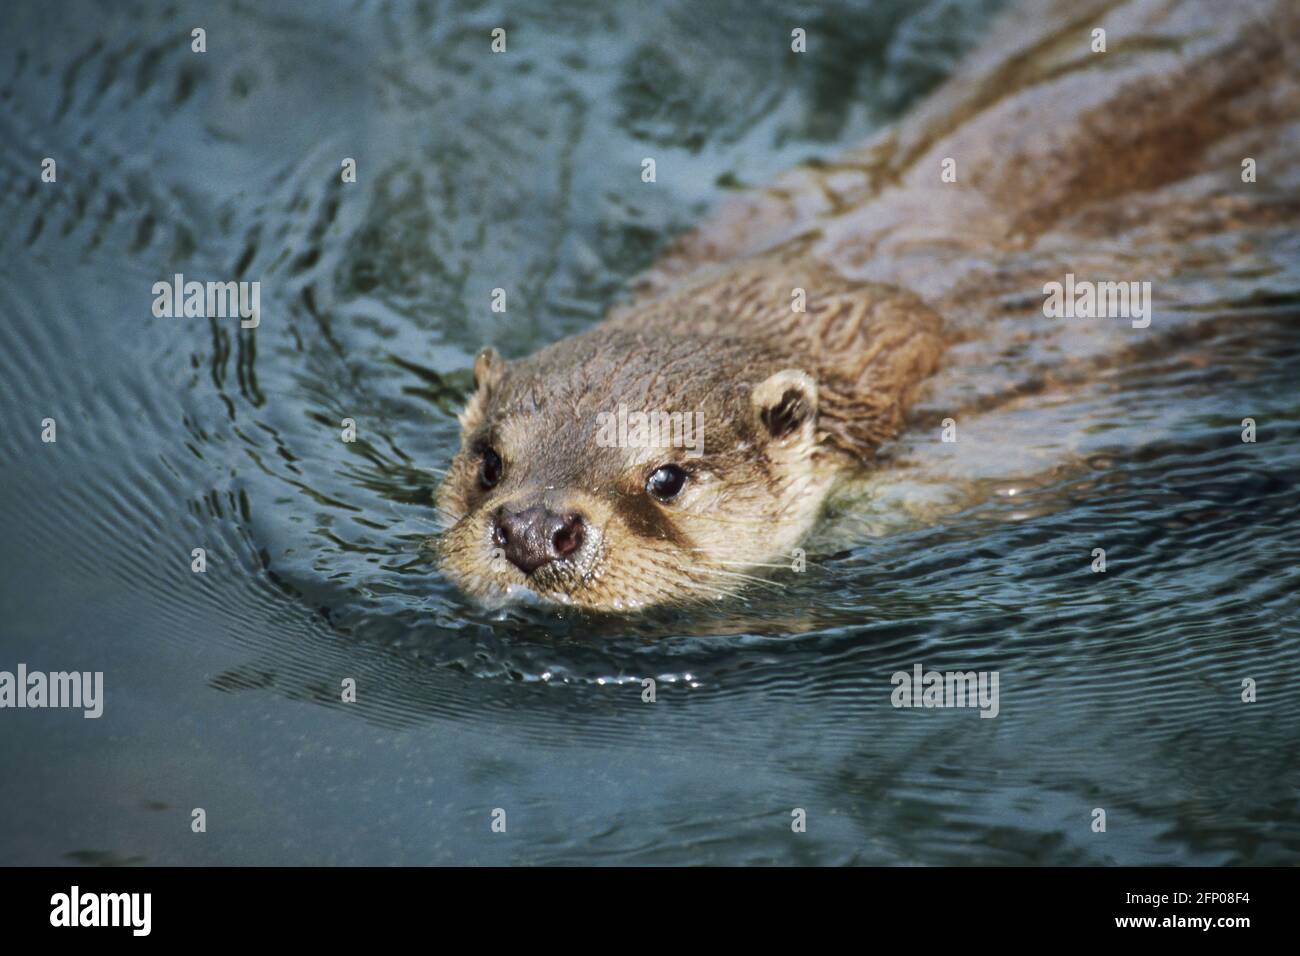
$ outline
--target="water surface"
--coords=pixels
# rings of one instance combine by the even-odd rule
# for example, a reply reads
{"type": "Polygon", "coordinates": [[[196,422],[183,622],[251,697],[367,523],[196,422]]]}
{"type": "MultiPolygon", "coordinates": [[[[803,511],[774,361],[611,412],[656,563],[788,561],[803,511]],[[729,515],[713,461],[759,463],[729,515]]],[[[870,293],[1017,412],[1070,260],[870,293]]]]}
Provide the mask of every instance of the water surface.
{"type": "Polygon", "coordinates": [[[1124,370],[1122,396],[1079,393],[1062,416],[1047,403],[1003,418],[1044,441],[1059,440],[1067,421],[1092,423],[1069,438],[1082,466],[1049,473],[994,469],[978,502],[932,521],[889,522],[888,476],[838,521],[864,533],[821,537],[805,574],[784,574],[715,610],[614,620],[532,609],[485,612],[458,596],[420,549],[435,525],[431,494],[452,452],[472,354],[488,341],[512,357],[594,324],[659,250],[730,192],[857,143],[941,80],[988,21],[992,3],[634,3],[7,4],[0,36],[0,298],[0,517],[0,668],[103,670],[105,716],[12,710],[0,714],[0,863],[290,863],[1294,863],[1300,850],[1298,643],[1300,348],[1295,294],[1225,305],[1203,337],[1204,362],[1144,362],[1124,370]],[[1000,672],[1000,714],[892,708],[890,675],[914,666],[1000,672]],[[153,317],[151,286],[174,275],[262,282],[262,323],[153,317]],[[823,47],[815,57],[788,53],[789,28],[803,24],[823,47]],[[1238,440],[1243,407],[1261,423],[1258,444],[1238,440]],[[508,29],[508,54],[487,52],[493,27],[508,29]],[[57,158],[58,184],[38,180],[44,156],[57,158]],[[657,158],[658,183],[639,182],[644,156],[657,158]],[[1107,574],[1089,571],[1095,546],[1108,549],[1107,574]],[[358,183],[339,181],[343,157],[357,160],[358,183]],[[207,29],[207,54],[190,52],[193,27],[207,29]],[[507,810],[507,833],[489,832],[492,808],[507,810]],[[207,833],[190,832],[192,808],[207,810],[207,833]],[[807,810],[807,833],[791,833],[791,809],[807,810]],[[492,289],[507,289],[508,312],[491,312],[492,289]],[[1093,808],[1107,809],[1107,833],[1091,832],[1093,808]],[[45,417],[57,420],[57,443],[39,441],[45,417]],[[207,549],[207,572],[190,571],[194,547],[207,549]],[[1258,702],[1240,701],[1245,677],[1258,681],[1258,702]],[[657,680],[657,703],[642,702],[643,678],[657,680]],[[357,442],[339,439],[343,418],[357,422],[357,442]],[[346,678],[357,681],[357,703],[339,699],[346,678]]]}

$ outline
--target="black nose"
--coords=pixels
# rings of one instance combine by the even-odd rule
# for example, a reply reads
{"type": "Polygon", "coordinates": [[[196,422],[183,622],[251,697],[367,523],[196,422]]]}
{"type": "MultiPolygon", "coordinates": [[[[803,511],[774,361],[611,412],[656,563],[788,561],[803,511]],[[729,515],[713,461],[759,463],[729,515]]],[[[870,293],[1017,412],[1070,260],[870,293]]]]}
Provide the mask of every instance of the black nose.
{"type": "Polygon", "coordinates": [[[511,512],[502,507],[494,515],[493,541],[502,549],[506,558],[527,575],[546,563],[566,558],[582,545],[584,533],[583,516],[575,512],[557,514],[537,504],[517,512],[511,512]]]}

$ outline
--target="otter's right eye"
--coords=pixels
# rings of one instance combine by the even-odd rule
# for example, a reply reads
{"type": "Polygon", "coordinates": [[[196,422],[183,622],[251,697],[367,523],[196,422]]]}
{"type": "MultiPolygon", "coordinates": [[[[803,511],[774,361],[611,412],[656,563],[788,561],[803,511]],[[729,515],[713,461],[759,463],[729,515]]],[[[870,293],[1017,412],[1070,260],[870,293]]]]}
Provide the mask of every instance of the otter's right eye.
{"type": "Polygon", "coordinates": [[[647,492],[658,500],[666,502],[676,497],[681,491],[687,477],[683,469],[675,465],[665,465],[656,469],[647,479],[646,488],[647,492]]]}
{"type": "Polygon", "coordinates": [[[484,448],[481,453],[481,458],[479,472],[480,485],[485,489],[489,489],[495,486],[501,479],[503,468],[503,464],[499,455],[491,448],[484,448]]]}

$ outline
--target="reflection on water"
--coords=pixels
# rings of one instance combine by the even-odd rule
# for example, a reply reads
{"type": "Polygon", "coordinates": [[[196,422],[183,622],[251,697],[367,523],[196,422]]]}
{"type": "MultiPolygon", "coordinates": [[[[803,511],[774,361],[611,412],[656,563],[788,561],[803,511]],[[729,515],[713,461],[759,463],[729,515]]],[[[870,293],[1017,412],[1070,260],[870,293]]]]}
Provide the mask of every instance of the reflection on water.
{"type": "Polygon", "coordinates": [[[1050,394],[988,418],[987,429],[1073,435],[1080,466],[1050,472],[1002,458],[967,468],[979,494],[907,469],[907,455],[845,503],[802,574],[785,573],[718,609],[620,620],[525,608],[486,612],[462,601],[430,564],[422,544],[434,528],[431,492],[451,452],[471,354],[485,341],[514,356],[595,322],[632,276],[724,192],[857,141],[940,79],[987,19],[992,4],[895,2],[809,10],[836,55],[796,60],[785,53],[791,14],[773,3],[555,4],[525,7],[318,4],[312,17],[263,5],[84,7],[80,14],[18,3],[0,45],[0,167],[5,171],[0,393],[4,414],[1,667],[103,669],[108,697],[101,721],[10,711],[0,731],[4,863],[991,862],[1294,862],[1300,843],[1296,701],[1300,338],[1294,296],[1222,307],[1200,339],[1205,361],[1150,358],[1127,368],[1122,399],[1105,387],[1050,394]],[[1001,715],[892,709],[890,675],[913,666],[1001,672],[1001,715]],[[150,288],[174,275],[262,282],[262,323],[254,332],[231,320],[152,318],[150,288]],[[1243,406],[1262,423],[1258,445],[1235,440],[1243,406]],[[495,25],[508,27],[509,55],[484,54],[495,25]],[[657,186],[640,188],[640,158],[658,157],[657,186]],[[489,811],[509,811],[509,838],[489,834],[489,811]],[[1260,698],[1243,716],[1242,678],[1256,679],[1260,698]],[[35,176],[45,155],[58,159],[57,186],[35,176]],[[191,835],[189,809],[206,808],[210,832],[191,835]],[[790,808],[808,809],[808,834],[790,833],[790,808]],[[207,29],[208,54],[189,52],[192,26],[207,29]],[[1105,577],[1087,569],[1095,546],[1109,553],[1105,577]],[[1095,806],[1108,809],[1109,833],[1089,832],[1095,806]],[[339,182],[342,158],[356,159],[358,183],[339,182]],[[58,442],[39,442],[44,417],[58,421],[58,442]],[[208,571],[190,572],[194,547],[207,550],[208,571]],[[509,295],[504,316],[488,307],[496,287],[509,295]],[[358,702],[340,701],[343,679],[356,679],[358,702]],[[339,440],[344,418],[357,422],[357,442],[339,440]],[[642,703],[645,677],[657,680],[657,703],[642,703]]]}

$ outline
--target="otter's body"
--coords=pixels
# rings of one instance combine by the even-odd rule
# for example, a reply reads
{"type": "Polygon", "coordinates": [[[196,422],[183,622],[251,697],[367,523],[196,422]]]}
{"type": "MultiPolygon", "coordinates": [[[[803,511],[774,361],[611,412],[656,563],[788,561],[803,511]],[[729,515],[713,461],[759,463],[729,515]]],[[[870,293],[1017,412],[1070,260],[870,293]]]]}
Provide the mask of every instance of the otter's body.
{"type": "Polygon", "coordinates": [[[1026,337],[1069,339],[1041,316],[1041,286],[1075,272],[1097,279],[1164,283],[1166,308],[1194,310],[1217,274],[1226,282],[1275,237],[1295,237],[1300,98],[1295,72],[1300,12],[1282,3],[1134,2],[1036,4],[1001,26],[956,76],[910,119],[833,167],[797,172],[768,190],[744,197],[675,245],[629,303],[596,329],[509,364],[487,349],[475,364],[476,392],[463,417],[465,441],[439,496],[451,526],[441,540],[444,566],[469,593],[489,601],[521,588],[559,602],[619,610],[730,594],[758,567],[788,560],[838,479],[869,465],[878,447],[903,427],[910,406],[942,366],[947,380],[944,408],[954,413],[981,397],[956,380],[984,349],[1005,350],[1026,337]],[[621,410],[699,415],[703,450],[608,440],[607,422],[621,410]],[[1268,167],[1269,184],[1242,181],[1243,156],[1268,167]],[[1107,52],[1092,52],[1094,27],[1108,29],[1107,52]]]}

